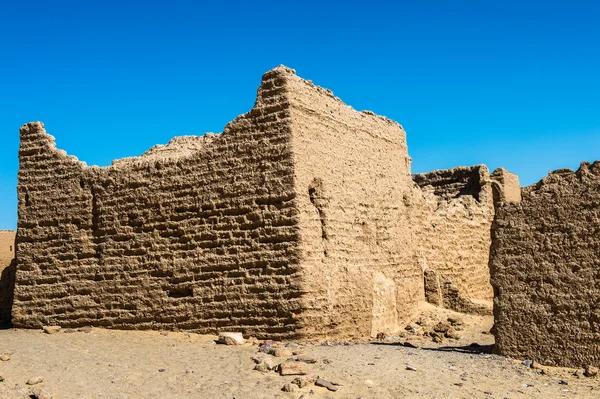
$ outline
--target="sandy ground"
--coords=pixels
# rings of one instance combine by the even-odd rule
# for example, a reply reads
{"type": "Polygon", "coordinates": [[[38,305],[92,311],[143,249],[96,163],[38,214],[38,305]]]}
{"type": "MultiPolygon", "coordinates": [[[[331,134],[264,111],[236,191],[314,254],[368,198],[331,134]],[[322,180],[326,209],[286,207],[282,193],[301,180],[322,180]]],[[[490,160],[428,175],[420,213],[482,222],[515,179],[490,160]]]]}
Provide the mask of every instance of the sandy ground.
{"type": "MultiPolygon", "coordinates": [[[[428,338],[409,336],[409,341],[421,347],[412,348],[402,345],[406,339],[391,338],[390,342],[343,345],[329,343],[289,344],[285,349],[317,360],[314,364],[301,363],[309,377],[318,376],[328,381],[342,384],[335,393],[311,384],[293,393],[283,392],[282,387],[297,377],[281,376],[275,372],[254,371],[258,342],[237,346],[216,345],[213,337],[179,332],[137,331],[117,331],[94,329],[90,332],[45,334],[41,331],[12,329],[0,331],[0,354],[10,354],[10,361],[0,361],[0,398],[28,398],[34,388],[55,398],[70,399],[99,398],[123,399],[154,398],[212,398],[216,399],[277,398],[497,398],[600,398],[600,379],[573,376],[573,370],[552,368],[532,369],[517,361],[490,354],[493,336],[480,333],[491,328],[491,317],[467,317],[460,340],[446,340],[436,345],[428,338]],[[39,375],[44,381],[34,386],[26,385],[27,380],[39,375]],[[482,346],[470,346],[476,341],[482,346]]],[[[265,358],[279,362],[287,359],[261,354],[265,358]]]]}

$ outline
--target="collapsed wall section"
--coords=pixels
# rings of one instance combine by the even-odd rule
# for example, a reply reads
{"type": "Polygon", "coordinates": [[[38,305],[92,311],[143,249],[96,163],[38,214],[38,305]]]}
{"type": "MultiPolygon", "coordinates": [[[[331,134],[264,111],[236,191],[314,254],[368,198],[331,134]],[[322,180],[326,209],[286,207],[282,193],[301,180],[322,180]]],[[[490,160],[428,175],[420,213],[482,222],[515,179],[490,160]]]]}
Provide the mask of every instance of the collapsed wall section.
{"type": "Polygon", "coordinates": [[[505,201],[517,201],[521,198],[514,191],[520,192],[519,180],[517,176],[503,169],[496,169],[492,175],[484,164],[470,167],[460,167],[413,175],[413,179],[421,190],[424,204],[423,211],[420,216],[421,226],[417,233],[418,239],[418,257],[424,272],[426,301],[458,311],[470,313],[489,313],[490,309],[477,303],[481,300],[490,302],[494,294],[490,284],[489,263],[489,253],[491,242],[491,227],[495,212],[495,205],[505,201]]]}
{"type": "Polygon", "coordinates": [[[42,123],[29,123],[21,129],[19,184],[18,269],[12,322],[18,327],[37,327],[51,323],[71,327],[87,325],[129,329],[183,329],[206,333],[231,328],[259,336],[279,337],[294,336],[300,304],[297,210],[295,204],[290,128],[290,113],[284,79],[277,70],[264,75],[254,108],[228,125],[222,134],[203,138],[178,138],[168,145],[154,148],[144,156],[118,161],[108,168],[88,167],[55,148],[53,138],[45,133],[42,123]]]}
{"type": "Polygon", "coordinates": [[[0,327],[10,325],[11,317],[11,311],[15,279],[16,264],[15,259],[15,232],[4,230],[0,232],[0,327]]]}
{"type": "Polygon", "coordinates": [[[418,206],[411,179],[405,132],[399,124],[367,111],[359,112],[344,104],[329,91],[297,77],[293,71],[289,71],[289,79],[294,153],[301,235],[301,253],[305,285],[305,322],[303,330],[307,336],[341,339],[365,338],[382,333],[398,332],[400,319],[414,311],[416,304],[423,299],[423,281],[421,271],[414,259],[413,208],[418,206]]]}
{"type": "Polygon", "coordinates": [[[496,350],[500,354],[517,358],[534,360],[543,364],[569,367],[600,366],[600,261],[600,161],[592,164],[582,163],[578,171],[562,170],[551,173],[537,184],[523,189],[521,203],[506,203],[498,209],[492,231],[493,235],[490,264],[492,281],[495,291],[494,303],[496,350]]]}
{"type": "Polygon", "coordinates": [[[460,167],[414,175],[413,179],[422,190],[426,211],[422,218],[422,228],[419,232],[419,255],[424,269],[432,269],[455,285],[462,294],[471,299],[492,299],[493,293],[489,280],[489,250],[491,242],[490,229],[494,214],[490,177],[490,172],[485,165],[469,167],[460,167]]]}

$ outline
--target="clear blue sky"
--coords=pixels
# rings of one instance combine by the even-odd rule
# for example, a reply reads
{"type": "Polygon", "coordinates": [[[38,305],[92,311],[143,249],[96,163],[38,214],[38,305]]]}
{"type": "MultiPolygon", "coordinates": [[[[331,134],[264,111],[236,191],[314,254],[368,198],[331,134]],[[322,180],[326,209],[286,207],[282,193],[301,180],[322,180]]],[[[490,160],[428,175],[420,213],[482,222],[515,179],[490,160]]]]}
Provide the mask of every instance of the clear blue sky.
{"type": "Polygon", "coordinates": [[[153,145],[183,134],[202,134],[207,131],[220,132],[227,122],[252,107],[262,73],[282,63],[296,69],[299,75],[331,90],[355,109],[368,109],[401,122],[407,131],[414,172],[482,163],[492,168],[503,166],[519,175],[524,186],[540,180],[549,170],[566,167],[577,168],[580,161],[600,159],[600,5],[595,1],[360,1],[151,1],[3,1],[0,5],[0,230],[16,227],[16,183],[19,128],[24,122],[42,120],[60,148],[90,164],[109,165],[112,159],[141,154],[153,145]]]}

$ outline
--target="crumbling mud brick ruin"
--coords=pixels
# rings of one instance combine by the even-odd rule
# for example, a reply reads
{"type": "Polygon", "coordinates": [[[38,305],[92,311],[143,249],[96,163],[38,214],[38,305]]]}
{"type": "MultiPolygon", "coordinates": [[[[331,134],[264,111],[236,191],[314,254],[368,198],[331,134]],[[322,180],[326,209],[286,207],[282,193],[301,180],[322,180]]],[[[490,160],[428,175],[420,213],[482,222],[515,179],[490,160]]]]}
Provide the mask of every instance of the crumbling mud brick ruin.
{"type": "Polygon", "coordinates": [[[520,187],[518,179],[515,175],[503,169],[497,169],[491,176],[487,167],[481,165],[473,167],[460,167],[448,170],[437,171],[413,176],[415,182],[422,189],[425,207],[420,216],[423,225],[417,232],[418,257],[424,273],[425,291],[425,299],[431,303],[465,313],[490,313],[491,309],[472,301],[483,300],[491,300],[493,296],[488,265],[491,240],[490,231],[495,212],[495,204],[508,199],[518,201],[520,197],[520,187]]]}
{"type": "Polygon", "coordinates": [[[89,167],[55,147],[54,140],[39,122],[25,124],[21,129],[17,263],[12,322],[15,327],[35,328],[50,324],[72,327],[89,325],[128,329],[180,329],[206,333],[233,330],[260,337],[291,338],[363,339],[382,333],[396,333],[423,300],[465,312],[490,312],[479,301],[493,298],[488,266],[491,228],[496,205],[521,195],[517,177],[501,169],[491,174],[484,165],[412,176],[404,129],[397,123],[367,111],[357,112],[328,91],[300,78],[289,68],[279,67],[264,74],[253,110],[229,123],[221,134],[175,138],[167,145],[154,147],[142,156],[115,161],[110,167],[89,167]]]}
{"type": "Polygon", "coordinates": [[[562,170],[552,172],[537,184],[523,189],[522,201],[518,203],[506,203],[499,207],[494,224],[490,264],[495,295],[494,303],[496,347],[498,353],[516,358],[536,360],[542,364],[572,367],[600,366],[600,255],[600,161],[592,164],[582,163],[578,171],[562,170]]]}
{"type": "Polygon", "coordinates": [[[0,327],[2,327],[10,321],[10,317],[12,304],[16,269],[15,254],[15,231],[4,231],[0,230],[0,327]]]}

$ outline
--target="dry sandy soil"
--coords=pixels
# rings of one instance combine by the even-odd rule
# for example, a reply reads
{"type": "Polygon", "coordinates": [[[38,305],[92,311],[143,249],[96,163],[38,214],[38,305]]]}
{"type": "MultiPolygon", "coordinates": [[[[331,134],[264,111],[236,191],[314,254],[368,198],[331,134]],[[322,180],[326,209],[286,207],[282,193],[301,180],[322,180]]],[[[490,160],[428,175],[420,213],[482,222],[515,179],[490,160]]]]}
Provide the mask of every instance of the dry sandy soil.
{"type": "MultiPolygon", "coordinates": [[[[292,393],[281,391],[284,385],[294,380],[297,376],[281,376],[274,371],[262,372],[253,370],[260,342],[252,340],[243,346],[228,346],[214,344],[215,337],[178,332],[120,331],[93,329],[90,333],[61,331],[51,335],[39,331],[13,329],[0,331],[0,354],[10,354],[10,361],[0,361],[0,398],[31,398],[33,390],[42,390],[40,398],[45,394],[64,399],[105,398],[117,399],[160,398],[209,398],[213,399],[282,398],[379,398],[600,398],[600,379],[573,376],[574,370],[541,367],[537,369],[525,366],[521,362],[490,354],[493,336],[481,333],[491,327],[491,317],[460,316],[465,323],[459,328],[461,338],[434,344],[429,337],[419,338],[421,333],[434,323],[453,314],[436,310],[419,317],[422,325],[414,325],[417,329],[403,338],[391,337],[386,342],[339,345],[330,343],[280,344],[287,351],[298,352],[317,361],[313,364],[301,363],[308,377],[317,377],[340,384],[335,392],[310,384],[292,393]],[[44,381],[31,387],[26,382],[37,375],[44,381]],[[417,348],[404,346],[407,337],[417,348]],[[475,341],[481,346],[470,346],[475,341]]],[[[280,362],[287,359],[261,353],[262,358],[280,362]]]]}

